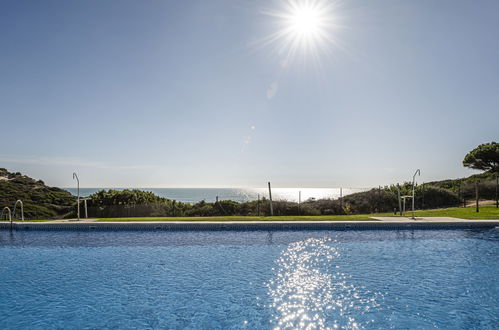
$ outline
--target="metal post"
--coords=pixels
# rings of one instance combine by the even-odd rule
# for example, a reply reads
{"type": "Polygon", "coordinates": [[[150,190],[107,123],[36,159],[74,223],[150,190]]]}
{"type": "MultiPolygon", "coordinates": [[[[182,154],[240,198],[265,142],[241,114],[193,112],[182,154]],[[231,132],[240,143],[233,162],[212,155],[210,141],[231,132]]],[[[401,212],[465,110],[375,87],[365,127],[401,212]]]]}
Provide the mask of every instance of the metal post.
{"type": "Polygon", "coordinates": [[[475,180],[475,184],[476,200],[476,212],[479,212],[479,200],[478,183],[479,183],[478,180],[475,180]]]}
{"type": "Polygon", "coordinates": [[[299,199],[298,203],[301,204],[301,191],[299,191],[299,199]]]}
{"type": "Polygon", "coordinates": [[[269,195],[270,207],[270,212],[272,217],[274,215],[273,208],[272,199],[271,188],[271,184],[272,183],[268,182],[269,195]]]}
{"type": "Polygon", "coordinates": [[[77,181],[77,215],[79,221],[80,219],[80,204],[79,206],[80,201],[79,184],[79,179],[76,173],[73,173],[73,179],[76,179],[77,181]]]}
{"type": "Polygon", "coordinates": [[[415,203],[415,178],[416,174],[419,174],[420,176],[420,171],[421,170],[417,169],[413,177],[413,185],[412,202],[412,219],[415,219],[414,211],[415,203]]]}
{"type": "Polygon", "coordinates": [[[402,215],[401,199],[400,186],[397,182],[397,189],[398,197],[399,211],[401,217],[402,215]]]}

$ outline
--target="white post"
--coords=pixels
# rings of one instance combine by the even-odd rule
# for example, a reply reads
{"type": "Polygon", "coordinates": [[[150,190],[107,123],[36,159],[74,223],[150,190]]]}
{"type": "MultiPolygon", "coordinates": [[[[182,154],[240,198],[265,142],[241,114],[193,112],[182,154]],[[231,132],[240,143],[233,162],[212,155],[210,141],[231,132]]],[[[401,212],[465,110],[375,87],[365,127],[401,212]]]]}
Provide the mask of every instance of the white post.
{"type": "Polygon", "coordinates": [[[88,216],[87,203],[87,198],[85,198],[84,201],[85,219],[86,217],[88,220],[88,216]]]}
{"type": "Polygon", "coordinates": [[[414,221],[415,217],[414,213],[415,201],[415,178],[416,174],[419,174],[420,176],[420,171],[421,170],[417,169],[413,177],[413,184],[412,201],[412,218],[414,221]]]}
{"type": "Polygon", "coordinates": [[[76,179],[77,181],[77,215],[79,221],[80,219],[80,206],[79,204],[80,200],[79,183],[79,179],[76,173],[73,173],[73,179],[76,179]]]}
{"type": "Polygon", "coordinates": [[[298,203],[301,204],[301,191],[299,191],[299,199],[298,203]]]}

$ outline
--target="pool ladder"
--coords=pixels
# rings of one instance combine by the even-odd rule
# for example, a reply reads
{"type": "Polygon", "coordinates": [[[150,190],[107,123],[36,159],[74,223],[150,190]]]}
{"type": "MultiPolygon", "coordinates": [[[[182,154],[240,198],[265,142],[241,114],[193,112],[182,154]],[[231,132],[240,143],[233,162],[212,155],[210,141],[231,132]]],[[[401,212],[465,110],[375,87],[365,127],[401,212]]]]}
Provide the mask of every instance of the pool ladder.
{"type": "Polygon", "coordinates": [[[17,204],[20,204],[21,214],[21,220],[24,221],[24,217],[23,202],[21,200],[17,200],[14,205],[14,207],[12,217],[15,218],[16,212],[17,204]]]}
{"type": "Polygon", "coordinates": [[[10,222],[10,230],[14,229],[13,228],[13,224],[12,215],[11,211],[9,207],[5,207],[2,210],[1,214],[0,212],[0,220],[3,220],[4,214],[4,213],[7,209],[8,219],[10,222]]]}
{"type": "Polygon", "coordinates": [[[4,216],[4,212],[7,211],[8,219],[9,222],[10,220],[10,228],[12,231],[13,227],[13,218],[15,218],[17,207],[18,204],[20,204],[21,216],[21,220],[24,221],[24,212],[23,203],[21,200],[17,200],[14,205],[13,211],[12,213],[9,207],[5,207],[3,208],[1,213],[0,214],[0,220],[3,220],[4,216]]]}

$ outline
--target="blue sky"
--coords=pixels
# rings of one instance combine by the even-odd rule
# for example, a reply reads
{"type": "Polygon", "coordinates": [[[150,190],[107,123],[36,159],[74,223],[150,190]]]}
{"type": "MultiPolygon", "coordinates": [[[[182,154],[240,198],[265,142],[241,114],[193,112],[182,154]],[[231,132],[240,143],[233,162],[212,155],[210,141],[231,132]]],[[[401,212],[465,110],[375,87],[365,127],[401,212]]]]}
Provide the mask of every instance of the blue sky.
{"type": "Polygon", "coordinates": [[[0,1],[0,118],[2,122],[0,158],[0,167],[22,172],[56,186],[73,186],[72,171],[78,172],[83,187],[260,187],[270,180],[277,187],[370,187],[409,180],[416,169],[421,168],[421,181],[460,177],[472,173],[460,165],[464,155],[478,144],[499,140],[499,1],[338,1],[329,15],[336,25],[325,30],[337,43],[322,45],[317,58],[303,52],[289,60],[279,43],[262,42],[281,25],[266,12],[284,10],[283,1],[240,1],[234,0],[184,1],[0,1]]]}

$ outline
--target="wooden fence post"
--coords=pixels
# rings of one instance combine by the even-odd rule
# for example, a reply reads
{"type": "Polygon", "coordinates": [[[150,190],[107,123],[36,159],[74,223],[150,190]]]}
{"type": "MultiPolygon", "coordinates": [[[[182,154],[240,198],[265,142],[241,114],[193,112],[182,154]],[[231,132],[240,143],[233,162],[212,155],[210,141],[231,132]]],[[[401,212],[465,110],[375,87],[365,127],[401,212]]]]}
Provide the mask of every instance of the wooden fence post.
{"type": "Polygon", "coordinates": [[[476,200],[476,212],[479,212],[479,198],[478,183],[479,183],[478,180],[475,180],[475,184],[476,200]]]}
{"type": "Polygon", "coordinates": [[[271,184],[272,183],[268,182],[269,195],[270,207],[270,212],[272,217],[274,215],[273,208],[272,199],[271,188],[271,184]]]}

